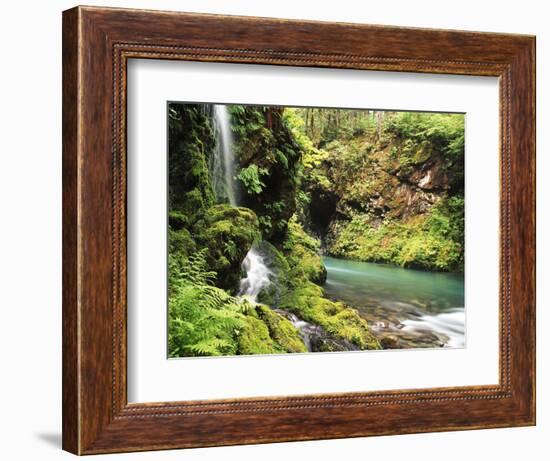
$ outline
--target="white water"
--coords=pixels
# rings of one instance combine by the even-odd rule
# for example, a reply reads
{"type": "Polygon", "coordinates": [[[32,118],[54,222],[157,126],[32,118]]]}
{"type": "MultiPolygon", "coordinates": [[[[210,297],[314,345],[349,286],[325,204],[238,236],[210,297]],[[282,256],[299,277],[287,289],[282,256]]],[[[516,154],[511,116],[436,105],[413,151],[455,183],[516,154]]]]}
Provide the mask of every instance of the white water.
{"type": "Polygon", "coordinates": [[[465,310],[457,308],[437,315],[423,315],[417,320],[408,319],[401,322],[405,325],[404,330],[415,331],[423,331],[427,330],[441,333],[449,338],[446,347],[452,347],[461,348],[465,346],[465,310]]]}
{"type": "MultiPolygon", "coordinates": [[[[215,155],[214,164],[215,173],[220,169],[223,170],[223,176],[226,194],[231,205],[236,206],[237,200],[233,178],[235,167],[233,148],[233,137],[230,122],[230,115],[226,106],[218,104],[214,106],[214,116],[216,123],[216,130],[218,135],[218,143],[215,155]]],[[[214,183],[214,189],[218,192],[219,190],[216,182],[219,177],[215,174],[213,175],[214,183]]]]}
{"type": "Polygon", "coordinates": [[[266,265],[263,257],[259,254],[255,248],[251,248],[247,254],[242,264],[242,266],[246,273],[246,277],[241,280],[240,285],[239,296],[245,296],[251,301],[255,303],[260,292],[270,284],[270,278],[272,273],[266,265]]]}
{"type": "Polygon", "coordinates": [[[288,319],[298,331],[308,351],[312,352],[311,336],[317,332],[321,328],[298,318],[295,314],[289,313],[286,315],[288,319]]]}

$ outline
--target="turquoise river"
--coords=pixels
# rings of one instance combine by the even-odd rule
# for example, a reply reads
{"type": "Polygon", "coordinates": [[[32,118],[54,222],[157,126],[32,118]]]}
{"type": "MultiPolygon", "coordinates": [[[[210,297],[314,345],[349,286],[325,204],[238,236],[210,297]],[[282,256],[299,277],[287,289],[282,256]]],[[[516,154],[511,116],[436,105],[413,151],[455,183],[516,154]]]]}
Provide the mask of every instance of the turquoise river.
{"type": "Polygon", "coordinates": [[[358,310],[369,323],[374,333],[386,348],[465,347],[465,335],[464,278],[463,274],[424,271],[397,267],[388,265],[353,261],[325,257],[324,262],[327,269],[327,280],[324,286],[327,296],[334,300],[342,301],[358,310]]]}

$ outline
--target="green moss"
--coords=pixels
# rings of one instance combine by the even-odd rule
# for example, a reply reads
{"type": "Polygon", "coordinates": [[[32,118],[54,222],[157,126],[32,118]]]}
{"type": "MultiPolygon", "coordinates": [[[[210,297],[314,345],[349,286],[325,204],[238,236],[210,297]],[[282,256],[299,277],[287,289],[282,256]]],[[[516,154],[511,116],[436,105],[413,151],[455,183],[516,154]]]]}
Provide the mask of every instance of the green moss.
{"type": "Polygon", "coordinates": [[[238,346],[237,353],[240,355],[267,354],[271,354],[284,352],[280,346],[279,347],[270,336],[269,330],[266,324],[261,320],[253,316],[246,316],[245,318],[243,327],[239,329],[237,336],[237,342],[238,346]]]}
{"type": "Polygon", "coordinates": [[[187,257],[196,252],[197,250],[196,244],[190,233],[187,229],[183,228],[175,230],[170,227],[168,229],[168,243],[169,247],[168,251],[170,255],[175,255],[173,256],[181,255],[187,257]]]}
{"type": "Polygon", "coordinates": [[[303,280],[309,280],[320,285],[325,282],[327,273],[319,253],[319,241],[306,234],[301,225],[294,219],[289,222],[287,236],[283,244],[283,248],[287,256],[291,270],[289,278],[290,280],[298,283],[303,280]]]}
{"type": "Polygon", "coordinates": [[[319,254],[319,241],[309,236],[294,218],[289,223],[287,233],[282,245],[282,251],[265,241],[258,245],[258,250],[262,255],[266,264],[273,273],[270,286],[260,293],[259,301],[274,307],[278,307],[281,298],[286,292],[307,281],[311,281],[318,284],[323,284],[326,279],[326,269],[319,254]]]}
{"type": "Polygon", "coordinates": [[[186,225],[191,225],[202,213],[206,208],[213,204],[214,198],[208,166],[209,161],[216,144],[211,118],[208,113],[206,106],[197,104],[170,104],[168,112],[169,118],[169,208],[171,213],[179,213],[180,220],[184,220],[186,225]]]}
{"type": "Polygon", "coordinates": [[[197,240],[201,246],[208,249],[208,261],[211,269],[217,273],[217,285],[234,292],[237,288],[241,275],[241,264],[254,241],[260,237],[258,221],[253,211],[241,207],[237,208],[227,204],[218,204],[207,209],[202,218],[198,220],[193,228],[197,240]]]}
{"type": "Polygon", "coordinates": [[[288,221],[296,210],[296,196],[299,184],[301,169],[300,160],[304,147],[296,140],[282,107],[268,106],[250,106],[230,105],[232,127],[235,137],[235,151],[240,171],[237,176],[242,186],[244,206],[252,209],[258,216],[263,239],[277,245],[285,235],[288,221]]]}
{"type": "Polygon", "coordinates": [[[284,350],[287,352],[307,352],[306,347],[298,331],[288,319],[270,309],[269,307],[262,305],[256,305],[256,311],[260,319],[267,325],[271,338],[284,350]]]}
{"type": "Polygon", "coordinates": [[[350,222],[346,223],[336,232],[337,236],[329,248],[329,255],[363,261],[390,263],[404,267],[448,271],[462,271],[464,262],[463,238],[464,202],[460,196],[442,200],[426,214],[412,217],[406,221],[388,220],[376,227],[371,224],[371,217],[364,214],[354,216],[350,222]]]}
{"type": "Polygon", "coordinates": [[[281,303],[282,308],[294,313],[304,320],[321,326],[330,334],[350,341],[361,349],[380,349],[381,347],[378,341],[370,331],[367,322],[353,309],[340,302],[334,302],[324,298],[322,288],[310,282],[306,283],[290,291],[282,298],[281,303]]]}
{"type": "Polygon", "coordinates": [[[418,147],[414,155],[414,163],[419,164],[423,163],[428,160],[431,156],[433,151],[433,145],[428,141],[424,141],[418,147]]]}

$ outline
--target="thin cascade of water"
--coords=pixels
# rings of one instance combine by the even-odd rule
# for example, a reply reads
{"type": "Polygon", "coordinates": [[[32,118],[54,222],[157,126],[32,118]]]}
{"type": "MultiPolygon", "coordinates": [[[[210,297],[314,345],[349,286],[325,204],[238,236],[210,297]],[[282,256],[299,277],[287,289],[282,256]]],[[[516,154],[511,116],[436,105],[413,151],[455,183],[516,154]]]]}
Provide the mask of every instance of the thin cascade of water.
{"type": "Polygon", "coordinates": [[[213,170],[214,191],[219,194],[221,188],[219,182],[222,177],[224,189],[230,204],[237,207],[237,199],[234,180],[235,165],[233,147],[233,136],[230,123],[230,115],[226,105],[215,104],[214,107],[214,113],[217,141],[217,145],[214,157],[213,170]]]}
{"type": "MultiPolygon", "coordinates": [[[[238,198],[236,192],[234,177],[235,169],[235,162],[233,146],[233,139],[230,122],[230,115],[225,105],[214,105],[214,114],[216,134],[218,140],[212,166],[212,174],[214,191],[219,198],[224,191],[231,205],[238,206],[238,198]]],[[[238,295],[247,299],[253,303],[257,303],[257,298],[261,291],[270,285],[273,273],[266,264],[264,258],[256,248],[252,247],[248,252],[242,264],[246,275],[241,281],[238,295]]],[[[310,334],[316,327],[292,315],[291,322],[300,333],[308,349],[311,350],[310,334]]]]}
{"type": "Polygon", "coordinates": [[[254,247],[248,252],[242,264],[243,268],[246,273],[246,277],[241,280],[240,285],[239,296],[245,296],[251,301],[255,303],[259,294],[263,289],[268,287],[271,281],[270,278],[272,273],[265,263],[264,259],[254,247]]]}
{"type": "Polygon", "coordinates": [[[307,349],[310,353],[312,350],[312,336],[318,333],[319,327],[298,318],[295,314],[289,313],[287,316],[289,320],[298,331],[307,349]]]}

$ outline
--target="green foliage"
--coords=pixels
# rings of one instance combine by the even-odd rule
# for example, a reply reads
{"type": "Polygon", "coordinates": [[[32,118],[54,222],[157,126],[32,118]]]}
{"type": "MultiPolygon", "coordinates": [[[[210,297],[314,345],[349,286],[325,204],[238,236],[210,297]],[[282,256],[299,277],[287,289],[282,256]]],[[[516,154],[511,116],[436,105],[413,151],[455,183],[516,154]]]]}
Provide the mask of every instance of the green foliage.
{"type": "Polygon", "coordinates": [[[304,120],[301,116],[301,110],[293,108],[286,108],[283,114],[284,121],[290,130],[296,142],[301,148],[303,152],[302,164],[310,167],[318,163],[323,154],[321,150],[317,149],[314,145],[312,140],[306,133],[304,120]]]}
{"type": "Polygon", "coordinates": [[[355,137],[373,133],[376,129],[376,122],[373,111],[361,110],[348,110],[321,108],[292,109],[299,117],[301,121],[294,124],[302,130],[316,148],[321,148],[327,144],[337,139],[345,141],[353,139],[355,137]]]}
{"type": "Polygon", "coordinates": [[[404,142],[400,158],[401,162],[421,163],[421,159],[413,157],[419,153],[415,146],[424,146],[428,143],[446,159],[446,167],[450,168],[454,165],[463,163],[464,149],[464,114],[437,114],[410,112],[400,112],[387,119],[385,129],[396,136],[404,142]]]}
{"type": "Polygon", "coordinates": [[[235,152],[238,163],[237,177],[244,190],[243,205],[253,210],[258,217],[263,238],[274,243],[282,239],[286,231],[287,222],[296,210],[296,195],[299,189],[301,169],[300,160],[304,148],[292,130],[292,119],[287,116],[288,109],[272,106],[230,106],[232,128],[235,135],[235,152]]]}
{"type": "MultiPolygon", "coordinates": [[[[231,115],[232,123],[232,131],[239,137],[247,136],[251,132],[259,131],[263,129],[266,122],[264,113],[261,109],[255,106],[229,105],[229,111],[231,115]]],[[[267,135],[267,132],[262,134],[267,135]]]]}
{"type": "Polygon", "coordinates": [[[202,355],[220,355],[235,354],[237,350],[235,336],[245,324],[245,313],[250,307],[246,301],[235,298],[229,295],[224,291],[211,285],[216,273],[208,269],[205,249],[187,258],[176,258],[169,254],[169,309],[168,332],[168,348],[170,357],[178,357],[202,355]]]}
{"type": "Polygon", "coordinates": [[[296,285],[300,283],[304,280],[308,280],[318,284],[323,284],[326,279],[326,269],[319,254],[320,242],[307,234],[299,223],[294,219],[289,222],[287,236],[282,246],[291,268],[291,277],[292,283],[296,285]]]}
{"type": "Polygon", "coordinates": [[[465,204],[464,197],[460,195],[456,195],[442,200],[435,204],[431,209],[426,222],[426,227],[431,234],[440,236],[451,240],[458,243],[463,243],[464,239],[464,216],[465,204]]]}
{"type": "Polygon", "coordinates": [[[269,173],[266,168],[259,168],[256,164],[252,164],[247,167],[242,169],[241,169],[237,177],[244,187],[248,194],[260,194],[266,185],[261,178],[269,173]]]}
{"type": "Polygon", "coordinates": [[[335,256],[364,261],[371,261],[395,264],[404,267],[413,267],[431,270],[462,271],[464,262],[463,254],[464,224],[464,199],[460,195],[442,200],[425,215],[421,215],[406,221],[387,220],[377,227],[371,224],[369,215],[357,215],[338,232],[338,236],[329,249],[330,253],[335,256]]]}

